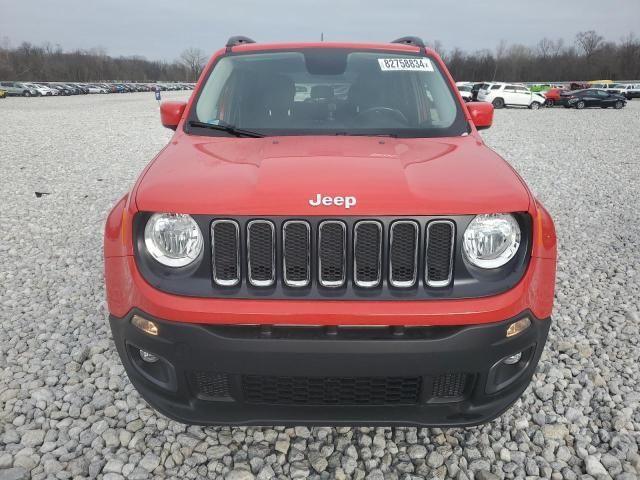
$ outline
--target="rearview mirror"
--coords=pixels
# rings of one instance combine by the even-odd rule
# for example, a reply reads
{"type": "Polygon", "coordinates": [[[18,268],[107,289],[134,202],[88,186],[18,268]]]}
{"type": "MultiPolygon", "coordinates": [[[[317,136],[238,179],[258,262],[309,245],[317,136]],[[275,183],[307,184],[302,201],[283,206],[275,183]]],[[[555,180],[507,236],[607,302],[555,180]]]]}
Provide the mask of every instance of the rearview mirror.
{"type": "Polygon", "coordinates": [[[466,104],[475,127],[479,130],[488,129],[492,125],[494,110],[493,104],[486,102],[470,102],[466,104]]]}
{"type": "Polygon", "coordinates": [[[161,103],[160,108],[161,122],[164,127],[174,130],[176,130],[186,107],[187,103],[183,101],[165,101],[161,103]]]}

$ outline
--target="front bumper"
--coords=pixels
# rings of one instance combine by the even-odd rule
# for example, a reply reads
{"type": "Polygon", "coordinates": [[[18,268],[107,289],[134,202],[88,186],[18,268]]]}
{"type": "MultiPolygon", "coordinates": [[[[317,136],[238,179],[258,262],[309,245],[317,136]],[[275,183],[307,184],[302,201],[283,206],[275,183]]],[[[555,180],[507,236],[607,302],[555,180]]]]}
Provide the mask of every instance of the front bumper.
{"type": "Polygon", "coordinates": [[[546,342],[551,319],[537,319],[528,311],[506,321],[478,325],[417,327],[312,327],[211,325],[160,320],[134,309],[122,318],[110,317],[111,328],[118,351],[131,381],[148,403],[163,414],[179,422],[206,425],[361,425],[467,426],[483,423],[498,416],[517,400],[529,384],[546,342]],[[131,324],[134,313],[155,322],[158,329],[158,336],[147,335],[131,324]],[[517,336],[505,338],[506,329],[514,321],[525,316],[531,318],[531,326],[517,336]],[[501,360],[523,351],[521,360],[516,365],[505,365],[501,360]],[[159,357],[155,363],[146,363],[140,356],[141,349],[159,357]]]}

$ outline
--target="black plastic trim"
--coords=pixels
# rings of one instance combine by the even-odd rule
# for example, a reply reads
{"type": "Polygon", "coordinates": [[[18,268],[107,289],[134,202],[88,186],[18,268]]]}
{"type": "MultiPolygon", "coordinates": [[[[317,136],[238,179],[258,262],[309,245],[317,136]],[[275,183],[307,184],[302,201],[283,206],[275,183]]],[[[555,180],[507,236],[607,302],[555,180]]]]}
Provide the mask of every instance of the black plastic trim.
{"type": "Polygon", "coordinates": [[[467,426],[481,424],[498,416],[520,397],[529,384],[544,348],[551,319],[538,320],[527,311],[508,320],[493,323],[452,327],[418,327],[406,329],[407,334],[396,332],[397,327],[350,329],[319,327],[271,327],[272,335],[264,335],[261,328],[225,325],[216,326],[164,321],[135,310],[123,318],[109,317],[115,343],[131,382],[151,406],[170,418],[185,423],[205,425],[384,425],[467,426]],[[325,377],[422,377],[423,390],[417,402],[407,405],[299,405],[255,404],[244,401],[241,380],[243,375],[325,377]],[[176,370],[176,388],[166,388],[140,371],[146,367],[132,363],[126,344],[134,345],[160,357],[176,370]],[[191,381],[193,372],[204,370],[228,377],[228,396],[222,400],[200,398],[191,381]],[[453,398],[433,398],[424,390],[435,376],[457,372],[467,375],[467,384],[462,396],[453,398]],[[510,383],[501,380],[498,390],[492,387],[494,367],[500,360],[519,352],[531,352],[510,383]],[[159,336],[149,336],[132,325],[130,319],[133,314],[141,315],[157,323],[159,336]],[[516,337],[504,338],[509,324],[526,315],[532,320],[531,326],[516,337]]]}
{"type": "Polygon", "coordinates": [[[418,300],[476,298],[494,295],[507,291],[520,281],[529,264],[531,245],[531,219],[527,213],[516,214],[522,233],[522,243],[516,256],[501,269],[485,270],[469,265],[461,251],[463,233],[475,215],[456,216],[374,217],[271,217],[241,216],[233,217],[201,215],[192,215],[205,237],[205,246],[201,259],[184,268],[169,268],[158,263],[146,251],[143,237],[145,224],[151,213],[138,213],[133,220],[134,249],[137,267],[145,280],[157,289],[165,292],[184,296],[209,298],[318,299],[357,300],[418,300]],[[455,224],[455,255],[453,269],[453,281],[447,287],[430,287],[425,285],[425,235],[419,236],[418,263],[418,277],[413,287],[403,288],[391,286],[388,275],[389,257],[388,241],[383,244],[382,265],[385,270],[378,287],[366,288],[358,287],[353,280],[353,226],[360,220],[376,220],[382,224],[384,236],[387,240],[390,225],[397,220],[412,220],[418,223],[420,233],[424,232],[428,223],[435,220],[452,220],[455,224]],[[239,222],[240,245],[246,245],[246,224],[255,219],[268,219],[274,223],[276,239],[276,285],[265,287],[254,287],[247,280],[245,248],[240,251],[240,282],[234,286],[221,286],[213,283],[211,267],[211,222],[221,219],[231,219],[239,222]],[[327,220],[339,220],[347,225],[347,242],[346,281],[343,287],[323,287],[318,283],[317,245],[318,224],[327,220]],[[304,220],[310,224],[312,233],[310,285],[296,288],[286,286],[283,280],[282,227],[287,220],[304,220]]]}
{"type": "Polygon", "coordinates": [[[415,36],[406,36],[394,40],[390,43],[399,44],[401,44],[410,45],[422,48],[425,48],[425,44],[423,40],[419,37],[415,36]]]}

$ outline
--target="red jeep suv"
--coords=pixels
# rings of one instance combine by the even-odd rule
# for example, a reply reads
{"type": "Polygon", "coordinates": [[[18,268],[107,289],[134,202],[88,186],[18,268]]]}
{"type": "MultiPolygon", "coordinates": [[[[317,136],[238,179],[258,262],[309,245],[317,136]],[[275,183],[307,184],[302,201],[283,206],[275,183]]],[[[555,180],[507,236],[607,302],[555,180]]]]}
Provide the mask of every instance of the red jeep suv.
{"type": "Polygon", "coordinates": [[[130,192],[117,203],[107,219],[104,245],[106,290],[113,338],[130,380],[149,404],[170,418],[194,424],[337,424],[461,426],[483,423],[501,414],[523,393],[533,376],[548,334],[554,294],[556,243],[553,221],[516,172],[485,144],[477,131],[492,124],[493,106],[483,103],[463,102],[441,58],[414,36],[380,44],[334,43],[257,44],[246,37],[232,37],[210,60],[188,102],[169,101],[161,105],[162,124],[176,131],[170,142],[145,169],[130,192]]]}

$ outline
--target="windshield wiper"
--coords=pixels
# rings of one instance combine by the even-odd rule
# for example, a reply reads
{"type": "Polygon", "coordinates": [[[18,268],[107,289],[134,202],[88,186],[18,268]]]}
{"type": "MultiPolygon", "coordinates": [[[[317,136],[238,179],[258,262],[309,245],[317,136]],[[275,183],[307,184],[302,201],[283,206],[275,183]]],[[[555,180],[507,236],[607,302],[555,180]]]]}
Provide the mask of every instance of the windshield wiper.
{"type": "Polygon", "coordinates": [[[205,128],[215,130],[223,131],[232,135],[239,137],[261,138],[265,136],[263,134],[249,130],[240,129],[235,127],[235,126],[223,123],[214,124],[191,120],[187,124],[191,127],[205,128]]]}

